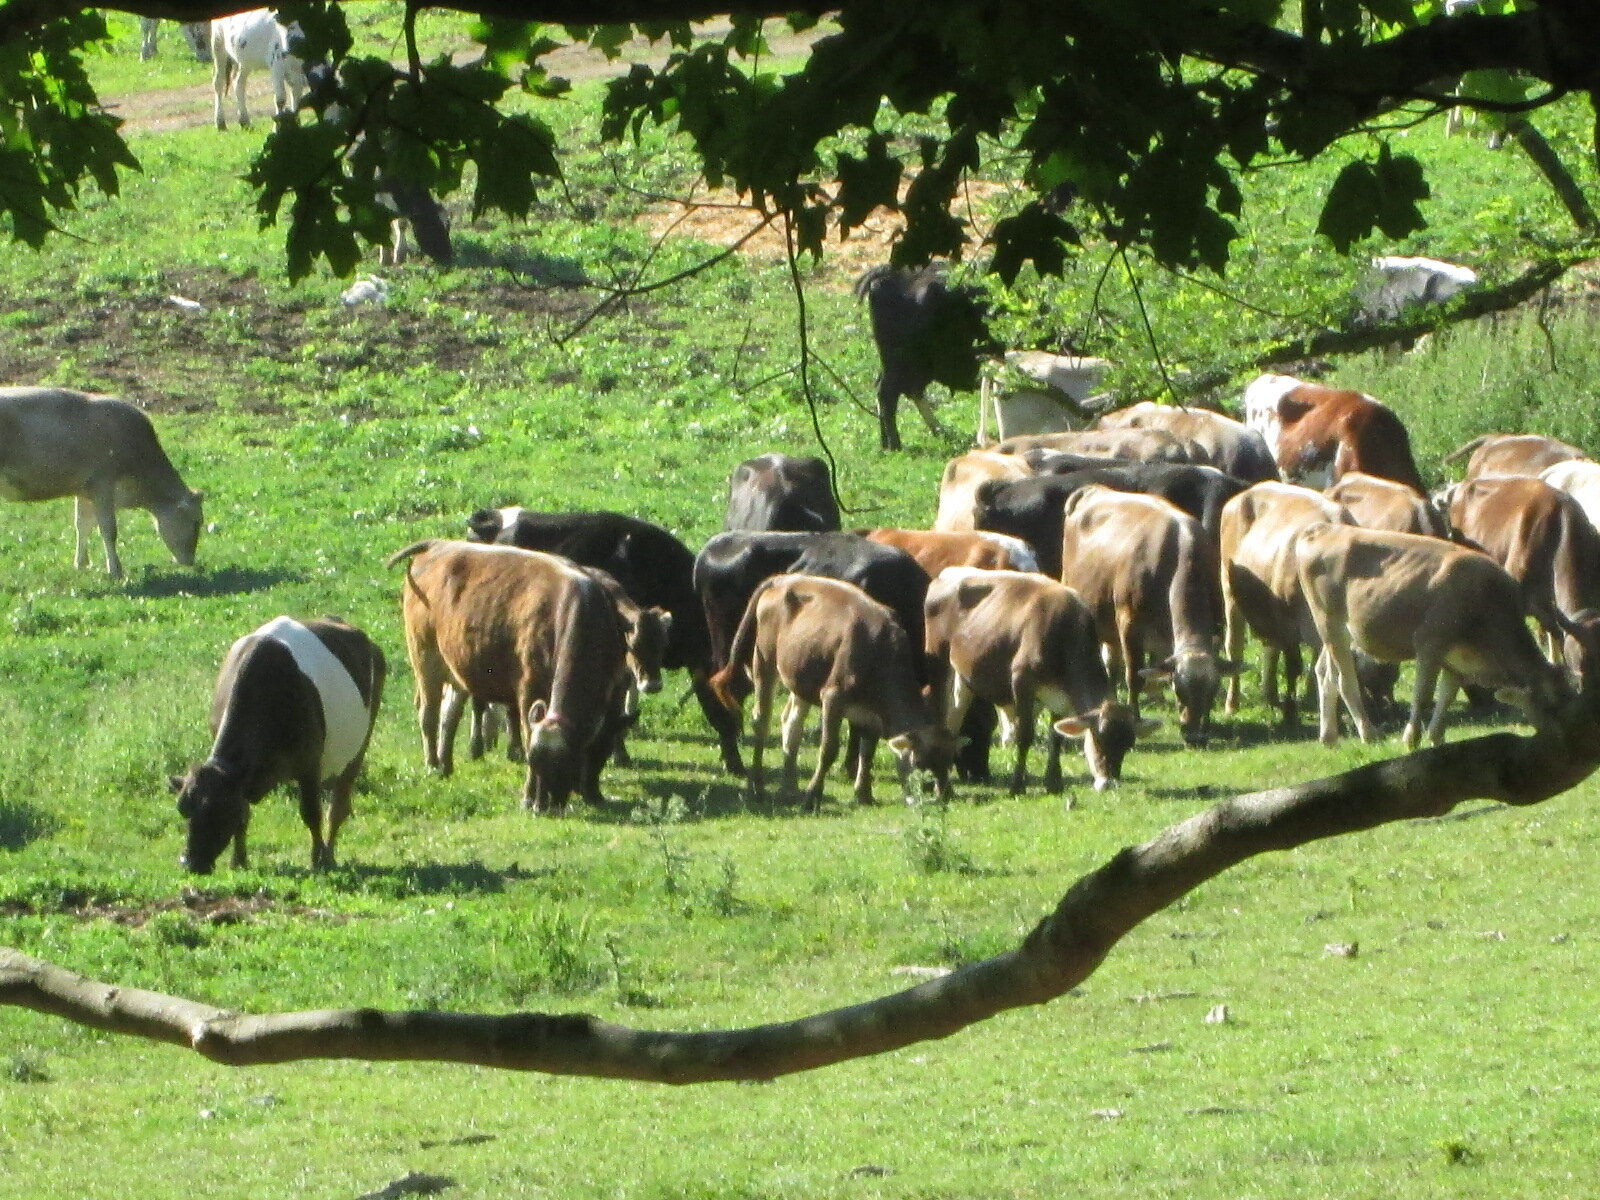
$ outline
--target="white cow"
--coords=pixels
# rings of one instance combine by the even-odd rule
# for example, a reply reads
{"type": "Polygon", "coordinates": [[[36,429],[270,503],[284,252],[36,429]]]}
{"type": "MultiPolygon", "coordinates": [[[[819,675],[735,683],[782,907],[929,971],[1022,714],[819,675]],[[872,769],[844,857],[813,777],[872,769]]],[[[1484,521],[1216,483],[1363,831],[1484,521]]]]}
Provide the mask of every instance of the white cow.
{"type": "MultiPolygon", "coordinates": [[[[209,42],[209,22],[180,22],[180,29],[196,60],[203,63],[211,61],[209,42]]],[[[157,18],[145,17],[140,19],[141,40],[140,59],[145,62],[154,57],[156,52],[158,33],[161,22],[157,18]]]]}
{"type": "Polygon", "coordinates": [[[239,125],[246,126],[250,123],[245,101],[246,78],[253,69],[266,69],[270,75],[276,110],[280,114],[294,111],[307,87],[303,64],[290,51],[290,40],[299,35],[298,26],[283,27],[269,9],[258,9],[211,21],[210,32],[215,100],[214,116],[217,129],[225,129],[224,102],[230,83],[235,88],[239,125]]]}
{"type": "Polygon", "coordinates": [[[1395,320],[1410,306],[1443,303],[1479,280],[1477,273],[1470,268],[1430,258],[1411,256],[1381,256],[1373,259],[1375,279],[1361,297],[1361,317],[1370,324],[1395,320]]]}
{"type": "Polygon", "coordinates": [[[1095,395],[1112,363],[1104,358],[1058,355],[1040,351],[1008,351],[1003,366],[985,370],[981,381],[978,444],[988,444],[988,426],[991,416],[997,426],[997,440],[1024,435],[1082,429],[1097,411],[1109,406],[1109,401],[1095,395]],[[1008,386],[1000,380],[999,375],[1019,376],[1028,381],[1020,386],[1008,386]]]}
{"type": "Polygon", "coordinates": [[[1557,463],[1544,469],[1539,476],[1547,484],[1572,496],[1593,524],[1600,529],[1600,464],[1586,459],[1580,459],[1557,463]]]}

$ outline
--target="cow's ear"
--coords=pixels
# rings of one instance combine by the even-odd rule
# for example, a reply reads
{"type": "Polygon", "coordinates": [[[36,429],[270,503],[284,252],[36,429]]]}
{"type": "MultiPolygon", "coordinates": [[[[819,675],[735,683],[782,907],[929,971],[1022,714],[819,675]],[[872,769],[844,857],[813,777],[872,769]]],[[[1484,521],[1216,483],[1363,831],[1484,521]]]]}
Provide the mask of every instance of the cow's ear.
{"type": "Polygon", "coordinates": [[[1248,668],[1246,664],[1230,659],[1217,659],[1218,673],[1229,676],[1235,676],[1246,672],[1248,668]]]}
{"type": "Polygon", "coordinates": [[[903,761],[909,759],[913,751],[913,741],[909,734],[902,733],[889,738],[887,742],[888,746],[898,759],[903,761]]]}
{"type": "Polygon", "coordinates": [[[1053,723],[1054,730],[1065,737],[1079,738],[1087,736],[1092,730],[1092,722],[1080,716],[1066,716],[1053,723]]]}
{"type": "Polygon", "coordinates": [[[1142,668],[1138,673],[1140,678],[1144,680],[1168,680],[1172,678],[1174,671],[1174,664],[1170,658],[1162,663],[1142,668]]]}
{"type": "Polygon", "coordinates": [[[530,706],[527,713],[527,720],[529,725],[537,724],[545,719],[548,711],[548,703],[542,699],[537,699],[530,706]]]}
{"type": "Polygon", "coordinates": [[[1143,737],[1151,734],[1161,727],[1162,720],[1154,718],[1141,718],[1137,723],[1135,729],[1136,737],[1143,737]]]}
{"type": "Polygon", "coordinates": [[[649,610],[656,614],[661,626],[663,635],[670,633],[672,622],[672,614],[667,610],[660,608],[653,608],[649,610]]]}
{"type": "Polygon", "coordinates": [[[1513,706],[1525,712],[1531,712],[1533,708],[1531,688],[1523,687],[1500,687],[1495,690],[1495,699],[1500,703],[1513,706]]]}
{"type": "Polygon", "coordinates": [[[175,794],[181,794],[184,784],[184,777],[176,775],[168,775],[168,786],[170,791],[175,794]]]}

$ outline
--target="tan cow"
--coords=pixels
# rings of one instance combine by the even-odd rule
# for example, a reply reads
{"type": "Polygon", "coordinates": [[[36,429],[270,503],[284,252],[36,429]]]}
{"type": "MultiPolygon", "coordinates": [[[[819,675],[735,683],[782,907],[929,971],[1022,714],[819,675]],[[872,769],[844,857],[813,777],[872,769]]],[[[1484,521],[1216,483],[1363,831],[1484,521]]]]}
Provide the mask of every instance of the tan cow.
{"type": "Polygon", "coordinates": [[[1492,474],[1537,476],[1546,468],[1562,462],[1587,459],[1586,451],[1559,440],[1541,435],[1496,433],[1480,436],[1446,455],[1444,462],[1455,462],[1467,457],[1464,479],[1469,479],[1492,474]]]}
{"type": "Polygon", "coordinates": [[[1028,477],[1033,473],[1031,468],[1017,456],[986,450],[975,450],[949,461],[944,469],[940,485],[938,509],[932,529],[943,531],[971,531],[975,529],[974,513],[978,486],[992,479],[1008,480],[1028,477]]]}
{"type": "Polygon", "coordinates": [[[911,555],[932,579],[945,569],[953,567],[969,567],[992,570],[1037,571],[1040,565],[1033,549],[1022,539],[1005,534],[988,531],[961,532],[883,528],[860,531],[869,540],[900,549],[911,555]]]}
{"type": "Polygon", "coordinates": [[[522,801],[532,811],[561,810],[575,788],[593,803],[599,800],[599,772],[614,743],[627,681],[625,631],[610,593],[594,577],[558,556],[508,547],[456,541],[426,541],[391,555],[389,566],[409,559],[401,600],[408,651],[416,681],[418,714],[427,765],[449,775],[458,703],[440,712],[446,686],[479,704],[506,704],[516,715],[527,751],[528,769],[522,801]]]}
{"type": "MultiPolygon", "coordinates": [[[[1221,578],[1226,620],[1226,653],[1231,660],[1240,661],[1248,630],[1263,642],[1262,689],[1264,702],[1280,707],[1282,723],[1290,727],[1298,721],[1298,688],[1303,666],[1301,647],[1321,645],[1299,582],[1296,552],[1297,539],[1304,529],[1321,522],[1342,523],[1347,519],[1341,507],[1318,492],[1296,485],[1265,481],[1232,498],[1222,510],[1220,548],[1223,570],[1221,578]],[[1277,667],[1282,659],[1286,686],[1280,698],[1277,667]]],[[[1231,715],[1239,710],[1240,680],[1236,673],[1228,681],[1224,710],[1231,715]]]]}
{"type": "Polygon", "coordinates": [[[1422,535],[1444,536],[1443,521],[1424,497],[1411,487],[1362,472],[1349,472],[1324,491],[1325,496],[1349,514],[1350,522],[1365,528],[1422,535]]]}
{"type": "Polygon", "coordinates": [[[97,523],[103,543],[107,570],[117,580],[125,574],[116,550],[118,508],[145,508],[151,512],[162,539],[181,566],[192,566],[203,519],[201,493],[187,488],[160,445],[147,415],[126,401],[64,389],[39,387],[0,387],[0,497],[28,501],[75,497],[75,566],[87,567],[89,530],[97,523]]]}
{"type": "MultiPolygon", "coordinates": [[[[1139,719],[1131,705],[1117,702],[1100,652],[1093,614],[1073,589],[1041,575],[957,567],[944,570],[930,586],[926,606],[926,645],[936,707],[951,734],[960,729],[974,696],[994,704],[1003,715],[1002,740],[1015,740],[1016,756],[1009,789],[1016,795],[1026,787],[1026,759],[1033,740],[1036,707],[1042,707],[1057,719],[1051,729],[1064,736],[1080,737],[1096,790],[1103,790],[1119,779],[1123,760],[1139,734],[1151,732],[1160,722],[1139,719]]],[[[1044,786],[1053,792],[1061,789],[1060,742],[1050,735],[1044,786]]]]}
{"type": "Polygon", "coordinates": [[[897,758],[903,785],[912,768],[931,771],[939,796],[948,792],[948,771],[954,760],[957,740],[934,723],[920,686],[914,648],[891,610],[873,600],[853,584],[812,576],[785,574],[769,577],[753,592],[730,649],[728,665],[711,678],[712,687],[730,710],[738,711],[752,690],[756,696],[749,779],[754,796],[764,792],[763,759],[776,687],[780,680],[791,695],[782,717],[783,792],[794,790],[799,746],[809,709],[820,706],[822,730],[817,766],[804,795],[808,810],[820,805],[825,777],[838,755],[841,722],[850,720],[861,738],[854,792],[857,803],[872,803],[871,761],[878,737],[885,734],[897,758]]]}
{"type": "Polygon", "coordinates": [[[1022,436],[1004,440],[994,447],[997,452],[1021,456],[1036,450],[1061,452],[1075,455],[1149,462],[1193,463],[1207,461],[1204,450],[1191,441],[1179,438],[1161,429],[1109,429],[1022,436]]]}
{"type": "Polygon", "coordinates": [[[1093,426],[1097,430],[1157,429],[1198,447],[1205,457],[1194,460],[1217,468],[1239,479],[1251,483],[1278,478],[1278,471],[1273,456],[1260,432],[1223,414],[1206,409],[1144,401],[1101,416],[1093,426]]]}
{"type": "Polygon", "coordinates": [[[1191,745],[1204,745],[1211,711],[1224,675],[1237,673],[1240,665],[1220,657],[1223,615],[1217,547],[1200,523],[1165,500],[1149,496],[1118,492],[1096,485],[1077,490],[1065,503],[1062,546],[1063,582],[1079,592],[1094,613],[1100,639],[1125,675],[1130,701],[1137,712],[1141,682],[1150,678],[1171,680],[1178,704],[1184,740],[1191,745]]]}
{"type": "Polygon", "coordinates": [[[1369,395],[1300,381],[1292,376],[1266,374],[1254,380],[1245,391],[1246,422],[1263,434],[1285,480],[1322,488],[1357,470],[1398,482],[1426,493],[1412,454],[1408,433],[1397,415],[1369,395]]]}
{"type": "Polygon", "coordinates": [[[1386,662],[1416,661],[1416,689],[1403,738],[1408,750],[1420,744],[1424,711],[1433,706],[1427,733],[1435,745],[1441,743],[1448,704],[1462,682],[1513,691],[1538,723],[1571,692],[1560,671],[1542,656],[1527,625],[1518,583],[1489,555],[1436,538],[1323,523],[1301,533],[1298,550],[1300,579],[1324,648],[1316,665],[1321,693],[1320,736],[1330,746],[1338,740],[1338,704],[1341,696],[1363,742],[1375,735],[1358,683],[1354,649],[1386,662]]]}

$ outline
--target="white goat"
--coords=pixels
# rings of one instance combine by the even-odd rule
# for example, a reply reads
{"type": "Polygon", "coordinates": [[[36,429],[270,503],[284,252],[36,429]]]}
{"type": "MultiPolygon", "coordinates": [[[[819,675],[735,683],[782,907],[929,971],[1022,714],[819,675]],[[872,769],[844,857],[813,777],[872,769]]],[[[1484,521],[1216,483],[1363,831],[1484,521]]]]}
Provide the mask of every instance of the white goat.
{"type": "Polygon", "coordinates": [[[224,111],[225,97],[231,82],[236,94],[239,125],[246,126],[250,123],[245,100],[246,79],[250,71],[261,67],[269,71],[277,113],[293,112],[307,87],[303,64],[290,51],[291,38],[299,36],[298,26],[283,27],[269,9],[259,9],[212,21],[210,27],[216,128],[226,129],[224,111]]]}

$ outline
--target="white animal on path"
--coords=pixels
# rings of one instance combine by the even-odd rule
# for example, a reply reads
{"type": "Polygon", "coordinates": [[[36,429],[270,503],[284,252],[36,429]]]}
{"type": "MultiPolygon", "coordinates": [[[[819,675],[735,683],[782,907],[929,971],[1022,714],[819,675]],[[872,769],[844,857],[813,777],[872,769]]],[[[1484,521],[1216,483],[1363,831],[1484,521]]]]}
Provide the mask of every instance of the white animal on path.
{"type": "Polygon", "coordinates": [[[245,100],[246,79],[253,69],[266,69],[270,74],[276,109],[279,114],[294,111],[307,87],[303,64],[290,51],[290,39],[299,34],[298,26],[283,27],[269,9],[258,9],[211,21],[210,40],[213,63],[214,113],[216,127],[220,130],[226,127],[224,112],[225,97],[231,82],[235,90],[239,125],[246,126],[250,123],[245,100]]]}

